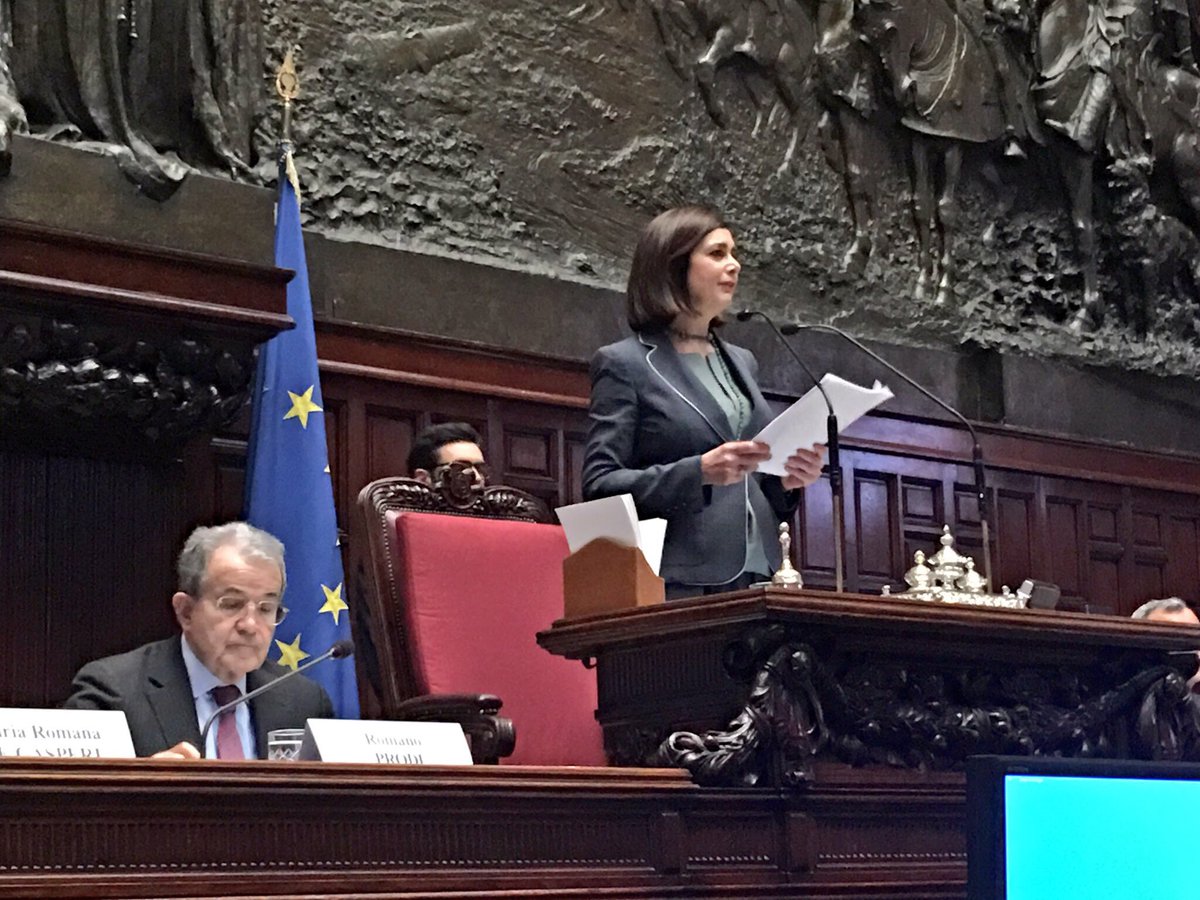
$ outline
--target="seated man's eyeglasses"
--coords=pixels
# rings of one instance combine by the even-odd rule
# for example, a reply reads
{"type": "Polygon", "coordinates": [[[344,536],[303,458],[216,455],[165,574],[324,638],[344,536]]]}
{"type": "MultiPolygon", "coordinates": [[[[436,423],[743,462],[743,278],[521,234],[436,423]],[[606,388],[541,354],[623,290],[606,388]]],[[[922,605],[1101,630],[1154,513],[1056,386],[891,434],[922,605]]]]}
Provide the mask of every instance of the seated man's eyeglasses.
{"type": "Polygon", "coordinates": [[[247,597],[233,596],[219,596],[212,601],[218,611],[230,618],[238,618],[245,615],[249,606],[259,619],[277,625],[283,621],[289,611],[278,600],[270,599],[253,600],[247,597]]]}
{"type": "Polygon", "coordinates": [[[471,478],[479,485],[485,484],[489,478],[490,472],[487,463],[481,461],[477,462],[462,460],[458,460],[438,465],[432,473],[434,483],[439,483],[448,477],[453,478],[460,475],[471,478]]]}

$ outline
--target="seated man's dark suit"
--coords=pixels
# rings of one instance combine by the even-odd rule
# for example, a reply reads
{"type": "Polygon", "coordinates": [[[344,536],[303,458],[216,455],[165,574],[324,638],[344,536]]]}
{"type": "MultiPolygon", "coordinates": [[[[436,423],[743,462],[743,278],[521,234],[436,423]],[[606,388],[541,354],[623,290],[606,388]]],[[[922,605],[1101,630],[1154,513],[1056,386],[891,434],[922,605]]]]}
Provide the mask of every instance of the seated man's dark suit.
{"type": "MultiPolygon", "coordinates": [[[[180,635],[86,664],[76,675],[65,708],[121,710],[126,714],[136,755],[148,756],[186,740],[200,749],[200,730],[191,685],[181,651],[180,635]]],[[[308,718],[334,718],[331,701],[321,686],[300,675],[250,701],[259,758],[266,758],[268,732],[285,728],[302,728],[308,718]]],[[[287,673],[288,669],[270,661],[247,675],[247,693],[287,673]]]]}

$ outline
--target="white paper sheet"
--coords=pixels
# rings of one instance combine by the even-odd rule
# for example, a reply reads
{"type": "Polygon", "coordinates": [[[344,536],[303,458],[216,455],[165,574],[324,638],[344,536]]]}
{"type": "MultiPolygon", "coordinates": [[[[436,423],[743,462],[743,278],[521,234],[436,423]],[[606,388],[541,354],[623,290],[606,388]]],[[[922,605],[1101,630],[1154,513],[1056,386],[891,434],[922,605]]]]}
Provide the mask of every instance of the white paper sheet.
{"type": "Polygon", "coordinates": [[[640,541],[638,545],[651,569],[655,575],[659,575],[667,525],[667,520],[662,518],[639,520],[640,541]]]}
{"type": "MultiPolygon", "coordinates": [[[[758,471],[779,476],[785,475],[784,464],[788,456],[796,449],[826,442],[828,408],[820,392],[814,387],[784,411],[753,438],[771,446],[772,458],[758,465],[758,471]]],[[[864,388],[828,372],[821,380],[838,420],[839,433],[863,415],[894,396],[890,390],[876,381],[872,388],[864,388]]]]}
{"type": "Polygon", "coordinates": [[[605,538],[621,545],[639,548],[655,575],[659,574],[666,527],[666,519],[638,520],[636,506],[630,494],[617,496],[560,507],[556,511],[568,542],[570,552],[574,553],[596,538],[605,538]]]}

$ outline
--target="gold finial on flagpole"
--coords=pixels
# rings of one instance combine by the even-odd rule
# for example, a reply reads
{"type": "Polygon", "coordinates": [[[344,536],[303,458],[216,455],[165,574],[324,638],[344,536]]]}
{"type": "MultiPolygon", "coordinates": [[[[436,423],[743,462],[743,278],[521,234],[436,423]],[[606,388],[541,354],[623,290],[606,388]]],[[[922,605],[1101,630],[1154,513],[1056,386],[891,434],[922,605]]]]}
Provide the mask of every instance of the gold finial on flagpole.
{"type": "Polygon", "coordinates": [[[299,92],[299,84],[294,61],[294,48],[289,48],[277,72],[275,80],[276,91],[283,105],[283,109],[280,136],[281,142],[291,142],[291,127],[293,103],[299,92]]]}

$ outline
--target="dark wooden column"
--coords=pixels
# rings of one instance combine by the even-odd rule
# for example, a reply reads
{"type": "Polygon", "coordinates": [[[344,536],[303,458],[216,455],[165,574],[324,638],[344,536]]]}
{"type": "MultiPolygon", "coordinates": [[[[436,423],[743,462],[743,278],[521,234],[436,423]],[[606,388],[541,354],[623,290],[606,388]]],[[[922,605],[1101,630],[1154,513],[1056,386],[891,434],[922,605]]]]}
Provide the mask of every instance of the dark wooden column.
{"type": "Polygon", "coordinates": [[[150,249],[0,220],[0,621],[0,704],[49,705],[65,697],[71,674],[82,662],[171,632],[172,559],[185,532],[205,515],[187,496],[204,486],[189,485],[185,457],[208,453],[209,438],[244,412],[253,378],[255,346],[291,324],[286,314],[286,271],[207,257],[150,249]]]}

